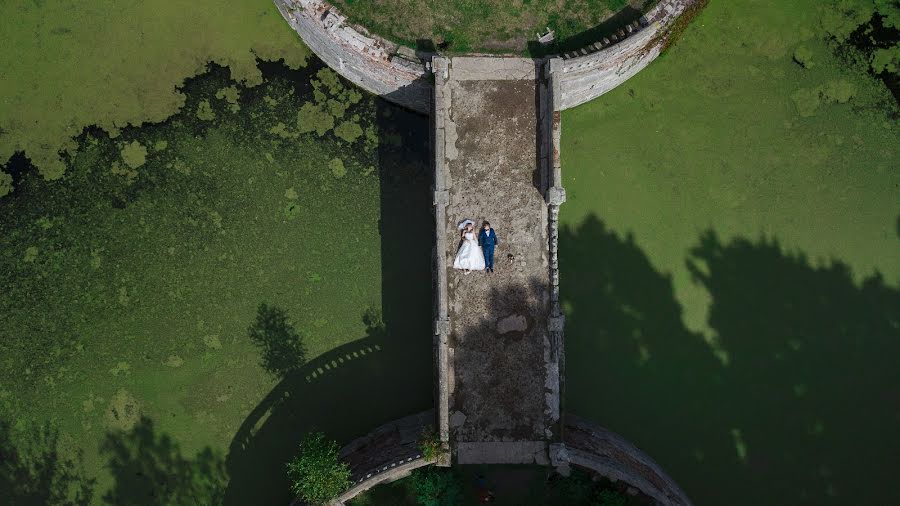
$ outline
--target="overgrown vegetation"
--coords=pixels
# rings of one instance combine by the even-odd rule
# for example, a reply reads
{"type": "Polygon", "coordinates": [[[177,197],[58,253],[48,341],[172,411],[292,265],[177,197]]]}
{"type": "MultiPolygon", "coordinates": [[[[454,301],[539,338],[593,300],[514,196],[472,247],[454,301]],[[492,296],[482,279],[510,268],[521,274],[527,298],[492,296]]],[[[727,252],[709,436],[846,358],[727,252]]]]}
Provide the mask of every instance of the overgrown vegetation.
{"type": "MultiPolygon", "coordinates": [[[[880,78],[892,92],[896,100],[900,103],[900,3],[895,0],[871,0],[867,1],[854,1],[834,2],[828,6],[822,19],[822,27],[828,35],[833,49],[850,64],[858,68],[867,68],[871,74],[880,78]]],[[[810,65],[815,64],[803,50],[799,57],[810,65]]]]}
{"type": "Polygon", "coordinates": [[[360,495],[351,502],[356,506],[380,505],[405,506],[419,505],[432,506],[454,506],[464,504],[496,503],[523,506],[566,505],[617,506],[648,504],[648,498],[634,491],[632,496],[626,493],[630,485],[620,482],[614,483],[577,468],[573,469],[570,476],[565,477],[546,467],[505,465],[495,466],[484,465],[480,466],[458,465],[451,468],[432,467],[418,468],[408,477],[395,482],[378,486],[360,495]]]}
{"type": "Polygon", "coordinates": [[[695,0],[686,6],[683,12],[675,20],[668,29],[660,33],[659,37],[663,38],[663,45],[660,52],[665,52],[679,41],[687,28],[696,18],[709,4],[709,0],[695,0]]]}
{"type": "Polygon", "coordinates": [[[316,432],[306,435],[300,444],[299,454],[287,465],[287,471],[292,483],[291,490],[302,499],[313,504],[322,504],[336,497],[350,486],[350,470],[346,464],[339,461],[338,456],[339,447],[336,442],[325,438],[324,434],[316,432]]]}
{"type": "Polygon", "coordinates": [[[444,454],[444,449],[437,432],[432,429],[424,431],[419,440],[419,448],[423,457],[427,460],[433,460],[437,459],[444,454]]]}
{"type": "Polygon", "coordinates": [[[409,488],[417,503],[423,506],[454,506],[461,503],[463,490],[460,484],[460,478],[454,470],[442,467],[428,466],[414,470],[409,479],[409,488]]]}

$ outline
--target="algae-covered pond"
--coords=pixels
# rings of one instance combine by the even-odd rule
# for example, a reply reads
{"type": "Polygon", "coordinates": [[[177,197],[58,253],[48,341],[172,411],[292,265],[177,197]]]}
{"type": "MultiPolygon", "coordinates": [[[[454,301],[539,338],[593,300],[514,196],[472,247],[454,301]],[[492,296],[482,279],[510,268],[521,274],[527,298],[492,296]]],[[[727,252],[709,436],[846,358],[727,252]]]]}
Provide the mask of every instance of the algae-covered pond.
{"type": "Polygon", "coordinates": [[[357,436],[379,423],[430,407],[430,242],[391,241],[395,231],[427,238],[431,231],[426,119],[388,105],[344,83],[313,60],[303,71],[291,71],[279,64],[259,64],[265,80],[252,89],[233,82],[219,66],[187,83],[182,91],[186,99],[182,111],[161,123],[123,129],[115,139],[95,128],[81,135],[64,178],[47,182],[18,155],[6,167],[15,177],[15,191],[0,200],[0,280],[4,294],[0,303],[0,403],[4,417],[0,443],[26,449],[38,428],[48,423],[59,442],[40,438],[36,445],[47,452],[57,446],[65,457],[83,453],[85,480],[96,479],[94,501],[121,504],[177,503],[179,494],[210,502],[280,504],[290,499],[283,467],[304,431],[317,427],[340,441],[357,436]],[[300,337],[304,350],[280,348],[264,358],[249,336],[275,343],[300,337]]]}
{"type": "Polygon", "coordinates": [[[567,316],[567,410],[592,418],[629,438],[665,467],[697,504],[896,504],[898,491],[886,487],[900,462],[900,441],[894,434],[900,415],[896,361],[900,353],[900,236],[900,165],[897,105],[881,80],[875,79],[825,29],[841,22],[865,24],[868,16],[830,10],[821,1],[779,2],[747,1],[712,2],[675,48],[623,86],[593,102],[562,114],[562,164],[569,201],[562,207],[561,290],[567,316]]]}
{"type": "MultiPolygon", "coordinates": [[[[218,4],[199,2],[46,2],[0,4],[5,49],[0,60],[0,154],[6,162],[0,186],[0,454],[0,496],[43,504],[79,494],[92,504],[206,503],[285,504],[290,498],[282,467],[305,431],[316,428],[343,442],[381,423],[431,406],[430,214],[427,121],[349,87],[309,55],[268,0],[218,4]],[[59,465],[52,486],[38,480],[56,453],[79,464],[70,472],[59,465]],[[300,340],[303,347],[262,348],[256,344],[300,340]],[[257,62],[257,57],[286,60],[288,65],[257,62]]],[[[895,7],[889,2],[713,1],[670,52],[616,91],[563,115],[563,168],[569,200],[563,207],[560,255],[567,326],[567,410],[587,416],[628,437],[662,464],[698,504],[891,504],[897,493],[882,486],[899,466],[896,361],[900,347],[897,107],[883,83],[866,72],[897,67],[889,45],[860,56],[837,42],[885,32],[886,15],[877,29],[864,30],[873,5],[895,7]]],[[[505,9],[497,24],[525,14],[505,9]]]]}

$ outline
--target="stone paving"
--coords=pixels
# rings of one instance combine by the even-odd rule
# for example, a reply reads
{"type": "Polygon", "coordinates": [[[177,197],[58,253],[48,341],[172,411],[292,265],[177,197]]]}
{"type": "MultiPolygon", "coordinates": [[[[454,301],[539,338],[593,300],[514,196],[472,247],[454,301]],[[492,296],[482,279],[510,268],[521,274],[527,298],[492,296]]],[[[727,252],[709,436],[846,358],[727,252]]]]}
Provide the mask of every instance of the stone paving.
{"type": "Polygon", "coordinates": [[[452,445],[458,463],[547,463],[547,442],[554,438],[558,413],[558,397],[551,386],[558,381],[558,371],[548,368],[548,334],[549,294],[547,208],[541,189],[542,178],[538,155],[538,85],[535,76],[535,63],[526,59],[508,59],[505,65],[481,66],[476,58],[453,58],[444,87],[444,140],[444,172],[450,199],[442,232],[445,236],[450,329],[449,342],[449,426],[452,445]],[[461,239],[457,224],[463,220],[490,221],[500,241],[495,254],[495,273],[474,272],[468,275],[452,269],[453,258],[461,239]]]}

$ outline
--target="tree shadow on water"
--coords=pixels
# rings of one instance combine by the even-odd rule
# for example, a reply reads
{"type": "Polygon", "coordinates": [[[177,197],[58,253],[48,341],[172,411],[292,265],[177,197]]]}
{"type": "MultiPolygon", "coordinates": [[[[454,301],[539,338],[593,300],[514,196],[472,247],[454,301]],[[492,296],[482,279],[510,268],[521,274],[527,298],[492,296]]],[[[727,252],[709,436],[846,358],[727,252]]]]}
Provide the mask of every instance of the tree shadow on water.
{"type": "Polygon", "coordinates": [[[855,284],[849,268],[840,262],[813,267],[803,255],[786,253],[776,241],[736,239],[725,243],[710,231],[702,235],[686,260],[690,273],[712,296],[708,323],[729,360],[720,361],[701,335],[686,328],[669,277],[657,271],[631,237],[622,238],[593,216],[575,228],[563,228],[560,241],[563,302],[568,316],[566,332],[568,408],[623,434],[656,459],[698,504],[896,504],[898,493],[878,484],[890,483],[890,473],[900,466],[900,447],[894,434],[900,415],[896,362],[900,352],[900,291],[885,284],[878,274],[855,284]]]}
{"type": "Polygon", "coordinates": [[[178,444],[165,434],[157,434],[153,422],[143,416],[132,429],[126,432],[118,431],[108,434],[101,448],[102,452],[110,457],[108,467],[115,480],[115,485],[102,497],[107,504],[120,505],[172,505],[221,504],[227,478],[223,459],[208,447],[199,452],[193,459],[184,457],[178,444]]]}
{"type": "Polygon", "coordinates": [[[256,319],[248,330],[250,340],[260,349],[261,357],[261,364],[264,369],[275,376],[283,378],[292,372],[299,370],[306,361],[306,351],[302,337],[293,326],[284,310],[276,306],[263,303],[258,307],[256,319]]]}
{"type": "Polygon", "coordinates": [[[433,219],[430,194],[431,174],[428,158],[429,123],[427,117],[411,112],[376,98],[375,118],[378,135],[378,148],[372,162],[379,173],[381,250],[381,307],[367,311],[362,317],[367,329],[366,336],[325,353],[282,375],[281,380],[249,414],[232,440],[227,460],[230,478],[224,502],[231,505],[260,504],[286,504],[292,499],[284,465],[297,453],[299,442],[305,433],[318,429],[342,445],[386,422],[433,407],[431,253],[433,241],[433,219]]]}
{"type": "Polygon", "coordinates": [[[93,497],[94,480],[84,478],[80,455],[70,456],[61,451],[57,432],[48,426],[37,428],[24,433],[16,434],[7,420],[0,419],[0,502],[14,506],[68,505],[77,506],[90,504],[93,497]]]}

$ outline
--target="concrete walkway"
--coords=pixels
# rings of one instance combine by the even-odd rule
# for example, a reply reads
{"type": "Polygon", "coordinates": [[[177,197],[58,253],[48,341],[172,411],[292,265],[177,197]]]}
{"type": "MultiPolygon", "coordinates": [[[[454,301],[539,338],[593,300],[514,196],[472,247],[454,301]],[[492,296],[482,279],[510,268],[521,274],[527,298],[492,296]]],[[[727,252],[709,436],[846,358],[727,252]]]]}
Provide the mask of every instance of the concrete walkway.
{"type": "Polygon", "coordinates": [[[447,386],[450,443],[457,463],[549,463],[548,444],[558,440],[559,400],[559,372],[549,350],[548,317],[550,313],[548,243],[548,210],[543,193],[545,176],[539,156],[542,139],[540,66],[530,59],[463,57],[449,59],[436,80],[437,112],[444,120],[435,140],[443,154],[442,184],[449,192],[445,218],[436,232],[444,235],[449,325],[447,386]],[[456,224],[465,219],[489,220],[499,237],[494,274],[478,272],[467,275],[451,268],[461,236],[456,224]]]}

